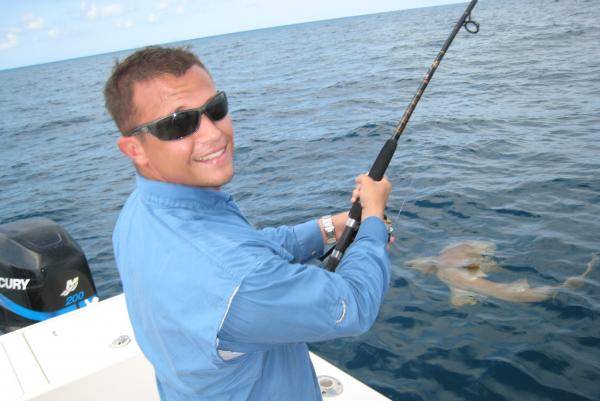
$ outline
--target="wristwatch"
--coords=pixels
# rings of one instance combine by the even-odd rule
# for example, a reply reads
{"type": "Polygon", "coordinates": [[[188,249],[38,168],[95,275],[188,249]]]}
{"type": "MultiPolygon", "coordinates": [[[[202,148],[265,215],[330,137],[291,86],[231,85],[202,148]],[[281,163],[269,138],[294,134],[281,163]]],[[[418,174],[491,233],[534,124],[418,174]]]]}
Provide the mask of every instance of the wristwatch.
{"type": "Polygon", "coordinates": [[[331,215],[324,215],[326,216],[322,216],[320,220],[321,226],[325,232],[327,240],[326,243],[327,245],[331,245],[336,243],[335,230],[331,215]]]}

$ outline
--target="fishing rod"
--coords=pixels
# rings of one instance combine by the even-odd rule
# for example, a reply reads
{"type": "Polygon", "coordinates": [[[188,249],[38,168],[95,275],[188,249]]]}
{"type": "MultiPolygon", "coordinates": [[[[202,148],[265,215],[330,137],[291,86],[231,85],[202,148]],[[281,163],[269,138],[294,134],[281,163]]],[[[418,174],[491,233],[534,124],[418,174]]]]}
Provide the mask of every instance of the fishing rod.
{"type": "MultiPolygon", "coordinates": [[[[471,13],[478,0],[471,0],[465,11],[452,30],[425,76],[412,100],[404,113],[391,138],[387,140],[379,153],[368,174],[370,178],[376,181],[380,181],[383,177],[396,149],[398,141],[404,130],[415,108],[448,49],[461,27],[464,27],[469,33],[476,34],[479,30],[479,24],[471,19],[471,13]]],[[[359,228],[362,211],[362,207],[359,199],[353,203],[349,213],[349,217],[346,222],[346,226],[340,239],[332,250],[324,267],[329,271],[334,271],[341,260],[347,248],[353,241],[359,228]]]]}

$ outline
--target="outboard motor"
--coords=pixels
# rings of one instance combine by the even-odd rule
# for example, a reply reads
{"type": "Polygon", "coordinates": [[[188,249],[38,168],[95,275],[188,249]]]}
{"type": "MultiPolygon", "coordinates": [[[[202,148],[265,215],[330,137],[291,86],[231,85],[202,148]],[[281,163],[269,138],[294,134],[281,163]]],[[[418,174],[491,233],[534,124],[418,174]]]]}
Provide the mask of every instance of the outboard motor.
{"type": "Polygon", "coordinates": [[[9,330],[21,327],[62,314],[98,301],[96,290],[86,258],[82,250],[66,231],[53,221],[46,218],[33,218],[0,225],[0,329],[9,330]]]}

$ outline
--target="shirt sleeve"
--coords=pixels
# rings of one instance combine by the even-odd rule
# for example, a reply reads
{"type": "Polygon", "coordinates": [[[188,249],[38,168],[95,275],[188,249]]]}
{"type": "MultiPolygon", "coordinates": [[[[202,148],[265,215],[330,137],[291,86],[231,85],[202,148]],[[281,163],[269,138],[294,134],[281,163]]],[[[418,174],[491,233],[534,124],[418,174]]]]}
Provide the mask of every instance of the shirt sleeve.
{"type": "Polygon", "coordinates": [[[316,219],[311,221],[293,226],[280,226],[276,228],[265,228],[259,231],[272,241],[277,243],[293,255],[295,262],[304,263],[322,255],[324,251],[324,245],[321,232],[316,219]]]}
{"type": "Polygon", "coordinates": [[[383,220],[371,216],[362,223],[353,245],[349,248],[334,274],[316,266],[291,263],[272,253],[255,254],[259,267],[245,278],[233,300],[219,333],[220,348],[229,351],[247,352],[254,345],[258,349],[265,344],[321,341],[339,337],[358,335],[368,330],[376,319],[382,300],[389,286],[390,272],[389,258],[385,249],[387,242],[387,233],[383,220]]]}

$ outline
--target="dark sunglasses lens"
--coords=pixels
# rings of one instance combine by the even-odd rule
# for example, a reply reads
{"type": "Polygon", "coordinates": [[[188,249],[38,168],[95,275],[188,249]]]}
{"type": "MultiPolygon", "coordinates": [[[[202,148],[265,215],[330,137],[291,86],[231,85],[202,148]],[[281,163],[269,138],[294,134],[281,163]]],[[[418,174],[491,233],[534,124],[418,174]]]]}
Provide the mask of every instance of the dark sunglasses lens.
{"type": "Polygon", "coordinates": [[[227,98],[224,92],[220,92],[217,96],[212,99],[205,107],[205,112],[210,119],[214,121],[218,121],[225,117],[228,113],[228,105],[227,98]]]}
{"type": "Polygon", "coordinates": [[[188,111],[179,113],[172,117],[158,122],[156,126],[156,131],[155,135],[162,140],[175,140],[192,134],[197,128],[200,113],[197,111],[188,111]]]}

